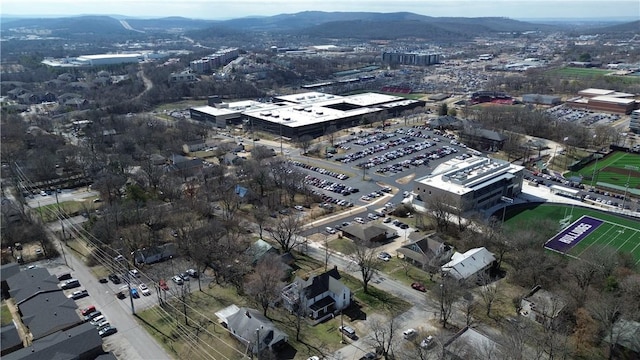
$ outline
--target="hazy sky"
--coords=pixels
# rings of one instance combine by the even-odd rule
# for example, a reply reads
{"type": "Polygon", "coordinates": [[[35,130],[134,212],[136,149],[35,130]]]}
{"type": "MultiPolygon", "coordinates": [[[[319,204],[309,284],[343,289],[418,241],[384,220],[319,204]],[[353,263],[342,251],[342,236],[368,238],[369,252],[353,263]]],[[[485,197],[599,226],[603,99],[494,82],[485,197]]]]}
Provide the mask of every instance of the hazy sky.
{"type": "Polygon", "coordinates": [[[142,17],[178,16],[202,19],[224,19],[260,15],[268,16],[284,13],[294,13],[307,10],[329,11],[412,12],[435,17],[446,16],[477,17],[493,16],[508,17],[517,19],[546,18],[583,18],[640,17],[640,1],[635,0],[449,0],[255,0],[73,0],[1,0],[0,13],[7,15],[58,15],[103,14],[142,17]]]}

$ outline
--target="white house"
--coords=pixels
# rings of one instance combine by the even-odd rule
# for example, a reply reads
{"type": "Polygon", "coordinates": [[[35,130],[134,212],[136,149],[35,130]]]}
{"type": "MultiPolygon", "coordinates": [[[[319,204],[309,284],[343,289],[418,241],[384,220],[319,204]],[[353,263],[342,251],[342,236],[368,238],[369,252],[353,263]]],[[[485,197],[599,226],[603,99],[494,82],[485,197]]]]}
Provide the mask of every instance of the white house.
{"type": "Polygon", "coordinates": [[[349,306],[351,301],[351,290],[340,281],[340,276],[337,269],[333,268],[325,273],[311,277],[307,281],[297,277],[293,283],[285,287],[282,292],[282,298],[285,307],[291,311],[297,310],[298,306],[303,308],[305,313],[309,315],[313,319],[319,319],[325,316],[328,316],[349,306]]]}
{"type": "Polygon", "coordinates": [[[455,252],[448,263],[444,264],[441,268],[443,273],[459,280],[466,280],[478,275],[482,272],[484,272],[491,268],[496,260],[494,254],[483,247],[468,250],[464,253],[455,252]]]}

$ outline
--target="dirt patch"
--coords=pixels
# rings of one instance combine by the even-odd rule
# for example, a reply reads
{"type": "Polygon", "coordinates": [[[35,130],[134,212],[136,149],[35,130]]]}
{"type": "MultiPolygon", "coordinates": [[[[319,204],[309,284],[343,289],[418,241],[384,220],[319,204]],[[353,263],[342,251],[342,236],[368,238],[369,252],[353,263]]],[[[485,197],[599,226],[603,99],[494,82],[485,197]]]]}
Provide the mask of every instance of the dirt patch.
{"type": "Polygon", "coordinates": [[[415,173],[414,173],[407,176],[401,178],[397,180],[396,179],[396,183],[404,185],[407,184],[412,181],[415,177],[415,173]]]}
{"type": "Polygon", "coordinates": [[[640,171],[621,168],[608,166],[600,170],[600,172],[608,172],[623,175],[626,177],[631,176],[629,177],[636,178],[640,178],[640,171]]]}

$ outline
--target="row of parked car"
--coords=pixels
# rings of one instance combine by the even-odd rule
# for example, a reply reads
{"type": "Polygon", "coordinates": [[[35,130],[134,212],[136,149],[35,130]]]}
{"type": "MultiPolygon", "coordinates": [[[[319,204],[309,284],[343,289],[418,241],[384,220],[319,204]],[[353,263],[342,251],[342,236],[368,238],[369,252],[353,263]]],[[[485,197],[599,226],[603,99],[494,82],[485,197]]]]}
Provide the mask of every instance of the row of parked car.
{"type": "Polygon", "coordinates": [[[105,337],[117,333],[117,328],[111,325],[104,315],[101,311],[97,310],[95,306],[91,305],[91,306],[85,308],[80,312],[84,316],[83,321],[88,322],[96,327],[98,331],[100,337],[105,337]]]}
{"type": "MultiPolygon", "coordinates": [[[[409,143],[415,141],[412,137],[402,137],[402,138],[380,143],[370,147],[351,153],[341,157],[336,157],[335,160],[346,164],[380,152],[388,150],[390,148],[395,147],[409,143]]],[[[395,136],[395,134],[385,134],[390,137],[395,136]]]]}
{"type": "Polygon", "coordinates": [[[349,178],[349,176],[344,174],[331,171],[328,170],[320,167],[313,166],[297,161],[290,161],[290,163],[296,166],[311,170],[316,172],[336,178],[340,180],[345,180],[349,178]]]}
{"type": "Polygon", "coordinates": [[[359,192],[359,189],[348,186],[342,183],[335,182],[327,180],[317,178],[310,175],[306,175],[304,179],[304,183],[319,188],[346,196],[355,193],[359,192]]]}
{"type": "Polygon", "coordinates": [[[198,278],[199,276],[198,272],[193,269],[189,269],[184,272],[176,275],[172,277],[172,281],[177,285],[183,285],[185,281],[190,281],[190,278],[198,278]]]}

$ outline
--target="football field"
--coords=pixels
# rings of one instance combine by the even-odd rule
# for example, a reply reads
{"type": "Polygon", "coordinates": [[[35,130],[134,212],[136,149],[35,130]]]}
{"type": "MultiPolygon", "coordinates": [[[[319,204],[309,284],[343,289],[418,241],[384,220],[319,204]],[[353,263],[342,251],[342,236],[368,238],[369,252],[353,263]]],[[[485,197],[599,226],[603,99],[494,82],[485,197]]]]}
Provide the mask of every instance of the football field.
{"type": "Polygon", "coordinates": [[[511,217],[508,221],[508,226],[515,226],[519,223],[535,219],[548,219],[557,223],[559,232],[545,243],[545,248],[560,253],[573,257],[578,258],[592,252],[610,255],[615,252],[630,254],[635,260],[636,266],[640,265],[640,221],[580,207],[546,204],[525,210],[511,217]]]}
{"type": "Polygon", "coordinates": [[[589,184],[604,183],[624,188],[628,185],[629,190],[640,189],[640,154],[617,151],[603,158],[593,162],[579,171],[570,173],[569,176],[580,176],[584,179],[583,183],[589,184]]]}

